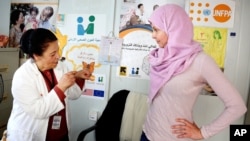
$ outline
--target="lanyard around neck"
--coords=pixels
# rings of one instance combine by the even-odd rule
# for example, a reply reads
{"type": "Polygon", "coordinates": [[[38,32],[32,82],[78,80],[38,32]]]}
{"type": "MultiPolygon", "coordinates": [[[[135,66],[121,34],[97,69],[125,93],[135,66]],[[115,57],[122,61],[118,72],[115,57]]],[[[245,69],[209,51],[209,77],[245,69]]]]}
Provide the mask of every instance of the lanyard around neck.
{"type": "Polygon", "coordinates": [[[50,90],[54,88],[55,84],[55,81],[53,73],[53,69],[51,69],[50,68],[49,73],[51,77],[51,80],[48,75],[49,74],[45,74],[45,73],[40,71],[43,76],[45,80],[49,85],[50,89],[49,87],[50,90]]]}

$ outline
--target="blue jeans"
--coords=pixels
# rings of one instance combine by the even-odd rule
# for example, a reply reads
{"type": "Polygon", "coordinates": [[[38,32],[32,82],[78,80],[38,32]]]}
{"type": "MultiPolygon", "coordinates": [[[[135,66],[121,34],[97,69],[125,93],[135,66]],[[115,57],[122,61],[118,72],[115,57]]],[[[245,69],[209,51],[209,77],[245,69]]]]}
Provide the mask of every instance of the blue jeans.
{"type": "Polygon", "coordinates": [[[142,132],[141,139],[140,141],[149,141],[149,140],[146,136],[144,132],[142,132]]]}

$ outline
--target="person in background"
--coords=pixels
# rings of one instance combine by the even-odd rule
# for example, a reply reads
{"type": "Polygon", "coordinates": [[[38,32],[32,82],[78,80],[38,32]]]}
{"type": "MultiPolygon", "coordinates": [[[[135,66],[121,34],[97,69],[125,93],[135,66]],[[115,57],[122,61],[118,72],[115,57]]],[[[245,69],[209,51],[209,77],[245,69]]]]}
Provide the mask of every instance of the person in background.
{"type": "Polygon", "coordinates": [[[135,14],[139,17],[139,23],[142,24],[149,24],[148,19],[148,15],[144,8],[144,6],[142,3],[138,4],[137,8],[139,9],[137,9],[135,14]]]}
{"type": "Polygon", "coordinates": [[[153,29],[152,37],[155,39],[159,47],[150,52],[149,60],[150,62],[150,77],[149,108],[143,127],[143,132],[141,137],[141,141],[186,141],[206,139],[218,133],[230,125],[234,121],[243,115],[247,109],[241,96],[237,90],[226,77],[212,58],[203,51],[199,43],[193,40],[193,26],[189,17],[183,8],[174,4],[165,4],[165,5],[158,7],[152,14],[149,20],[153,29]],[[221,114],[210,123],[198,127],[193,119],[193,107],[200,92],[206,84],[210,85],[221,100],[224,103],[225,107],[221,114]]]}
{"type": "Polygon", "coordinates": [[[20,39],[23,33],[24,25],[24,20],[25,20],[23,12],[19,10],[13,10],[11,13],[10,18],[10,22],[11,28],[10,26],[9,42],[9,46],[12,47],[16,48],[20,47],[20,39]]]}
{"type": "Polygon", "coordinates": [[[129,27],[140,24],[139,19],[139,17],[138,16],[133,14],[133,16],[132,14],[129,20],[126,24],[126,27],[129,27]]]}
{"type": "Polygon", "coordinates": [[[64,63],[60,61],[58,41],[55,35],[50,30],[42,28],[35,29],[28,29],[23,35],[21,39],[21,49],[31,57],[22,65],[18,68],[14,74],[12,84],[13,106],[7,127],[7,140],[14,141],[70,141],[68,136],[70,124],[69,114],[68,100],[74,100],[80,97],[86,80],[88,80],[91,75],[87,69],[76,71],[69,71],[64,63]]]}
{"type": "Polygon", "coordinates": [[[156,4],[153,6],[153,11],[155,11],[159,6],[160,5],[156,4]]]}
{"type": "Polygon", "coordinates": [[[38,26],[40,28],[45,28],[50,30],[54,32],[55,32],[55,28],[53,24],[49,23],[51,22],[49,21],[52,16],[53,16],[54,12],[54,11],[53,7],[49,6],[45,7],[42,11],[40,15],[40,20],[38,26]]]}
{"type": "Polygon", "coordinates": [[[38,23],[37,16],[39,13],[39,9],[36,7],[34,6],[29,9],[29,14],[25,25],[24,32],[28,30],[29,29],[34,29],[38,28],[38,23]]]}

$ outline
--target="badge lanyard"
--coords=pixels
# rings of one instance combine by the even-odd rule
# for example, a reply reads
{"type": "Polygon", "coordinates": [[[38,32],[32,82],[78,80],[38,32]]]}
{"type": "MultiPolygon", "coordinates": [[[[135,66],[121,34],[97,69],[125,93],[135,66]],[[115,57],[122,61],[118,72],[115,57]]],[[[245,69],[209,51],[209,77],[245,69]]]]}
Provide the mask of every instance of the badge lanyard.
{"type": "MultiPolygon", "coordinates": [[[[53,71],[52,69],[50,70],[49,71],[51,77],[51,81],[49,78],[45,73],[41,72],[43,76],[47,82],[48,84],[49,82],[49,87],[51,87],[47,90],[49,91],[54,88],[55,84],[55,80],[54,78],[53,71]]],[[[60,129],[60,127],[62,116],[57,114],[53,116],[52,129],[60,129]]]]}
{"type": "Polygon", "coordinates": [[[53,74],[53,70],[51,70],[53,69],[49,70],[50,74],[52,80],[49,79],[47,75],[42,72],[41,72],[43,76],[49,84],[50,88],[50,90],[49,91],[54,88],[55,84],[54,75],[53,74]]]}

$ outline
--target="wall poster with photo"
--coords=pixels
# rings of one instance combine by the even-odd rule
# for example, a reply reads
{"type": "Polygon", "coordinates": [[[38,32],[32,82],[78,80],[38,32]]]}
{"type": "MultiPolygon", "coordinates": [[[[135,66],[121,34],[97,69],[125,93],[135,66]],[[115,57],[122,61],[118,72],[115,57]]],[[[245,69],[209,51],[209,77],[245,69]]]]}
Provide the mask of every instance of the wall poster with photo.
{"type": "MultiPolygon", "coordinates": [[[[117,69],[116,75],[119,77],[123,77],[139,79],[149,79],[149,66],[148,57],[149,52],[157,47],[157,43],[155,41],[152,37],[152,29],[148,19],[154,10],[160,6],[164,4],[169,3],[169,0],[156,0],[152,1],[144,0],[124,0],[121,5],[120,17],[119,30],[119,37],[123,39],[123,41],[120,65],[117,69]]],[[[177,4],[178,4],[184,8],[184,7],[179,0],[177,0],[173,3],[177,4]]]]}
{"type": "MultiPolygon", "coordinates": [[[[9,29],[10,27],[9,36],[9,47],[17,48],[20,47],[20,39],[23,33],[30,29],[41,28],[45,28],[55,32],[56,30],[55,26],[58,8],[58,0],[11,0],[10,13],[10,24],[9,29]]],[[[22,58],[22,56],[19,57],[22,58]]]]}

